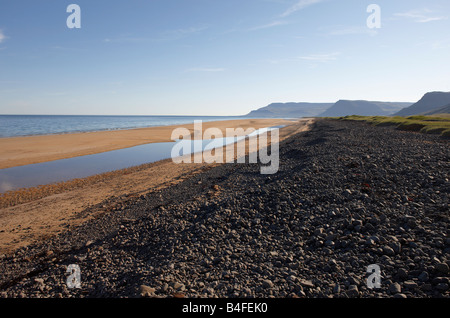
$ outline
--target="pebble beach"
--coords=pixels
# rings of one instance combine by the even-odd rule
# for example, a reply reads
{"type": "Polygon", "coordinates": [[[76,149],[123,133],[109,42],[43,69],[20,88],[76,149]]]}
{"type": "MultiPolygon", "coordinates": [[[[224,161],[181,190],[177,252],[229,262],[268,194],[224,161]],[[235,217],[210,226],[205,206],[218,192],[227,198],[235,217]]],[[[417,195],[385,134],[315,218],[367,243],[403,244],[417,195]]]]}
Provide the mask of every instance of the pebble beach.
{"type": "Polygon", "coordinates": [[[114,207],[91,220],[46,240],[0,256],[0,297],[55,298],[113,297],[194,298],[241,298],[256,297],[291,298],[450,298],[449,251],[450,148],[448,141],[432,135],[398,131],[389,127],[374,127],[367,124],[323,119],[315,122],[309,131],[298,133],[280,142],[280,165],[278,173],[271,175],[260,175],[260,164],[224,164],[215,166],[171,186],[135,196],[112,197],[82,212],[88,214],[108,206],[114,207]],[[69,289],[66,284],[66,269],[71,264],[77,264],[81,271],[81,288],[69,289]],[[372,289],[367,286],[367,267],[374,263],[381,269],[380,287],[372,289]]]}

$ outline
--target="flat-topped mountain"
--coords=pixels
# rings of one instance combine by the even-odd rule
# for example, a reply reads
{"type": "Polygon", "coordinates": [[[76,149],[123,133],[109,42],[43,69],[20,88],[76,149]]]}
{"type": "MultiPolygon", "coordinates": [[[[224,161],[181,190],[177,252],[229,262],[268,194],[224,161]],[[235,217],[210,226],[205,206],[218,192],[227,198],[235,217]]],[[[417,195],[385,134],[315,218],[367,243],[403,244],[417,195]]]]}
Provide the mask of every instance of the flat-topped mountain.
{"type": "Polygon", "coordinates": [[[336,117],[352,115],[371,116],[386,116],[391,115],[400,109],[410,106],[413,103],[395,102],[380,102],[376,101],[354,100],[340,100],[324,112],[319,115],[321,117],[336,117]]]}
{"type": "MultiPolygon", "coordinates": [[[[425,114],[432,113],[436,114],[438,113],[442,113],[442,111],[438,112],[434,112],[441,108],[445,111],[445,106],[450,105],[450,92],[429,92],[422,97],[418,102],[408,107],[403,109],[394,115],[401,116],[408,116],[425,114]]],[[[447,108],[446,113],[449,112],[447,108]]]]}
{"type": "Polygon", "coordinates": [[[314,103],[300,102],[298,103],[293,102],[289,103],[273,103],[267,106],[252,111],[245,116],[252,117],[266,118],[281,117],[287,118],[310,117],[314,117],[318,115],[333,105],[333,103],[314,103]]]}

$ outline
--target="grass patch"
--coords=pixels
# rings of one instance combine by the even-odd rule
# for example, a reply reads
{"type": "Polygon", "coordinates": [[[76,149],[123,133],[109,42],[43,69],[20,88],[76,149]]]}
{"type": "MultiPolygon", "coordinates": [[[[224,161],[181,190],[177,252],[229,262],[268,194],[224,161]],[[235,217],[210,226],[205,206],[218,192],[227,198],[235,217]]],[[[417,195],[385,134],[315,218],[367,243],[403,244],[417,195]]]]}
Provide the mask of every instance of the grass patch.
{"type": "Polygon", "coordinates": [[[342,117],[336,117],[333,119],[343,120],[368,122],[369,123],[376,126],[395,126],[398,130],[411,131],[439,135],[446,138],[450,137],[450,114],[443,114],[438,116],[423,116],[421,115],[405,117],[395,116],[391,117],[387,116],[364,116],[354,115],[342,117]]]}

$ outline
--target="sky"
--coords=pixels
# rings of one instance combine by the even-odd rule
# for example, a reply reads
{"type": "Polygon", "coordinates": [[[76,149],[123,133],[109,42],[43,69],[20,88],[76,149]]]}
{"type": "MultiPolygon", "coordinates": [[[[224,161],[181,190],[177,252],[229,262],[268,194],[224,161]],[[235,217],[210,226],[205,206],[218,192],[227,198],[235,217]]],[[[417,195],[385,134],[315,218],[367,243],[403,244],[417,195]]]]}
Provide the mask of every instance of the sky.
{"type": "Polygon", "coordinates": [[[450,91],[450,0],[174,0],[69,0],[0,0],[0,114],[129,115],[241,115],[274,102],[335,102],[340,99],[407,102],[415,102],[429,91],[450,91]],[[371,3],[380,7],[380,28],[369,28],[367,21],[373,12],[366,11],[371,3]],[[69,28],[67,22],[73,11],[66,12],[71,3],[80,7],[80,28],[69,28]]]}

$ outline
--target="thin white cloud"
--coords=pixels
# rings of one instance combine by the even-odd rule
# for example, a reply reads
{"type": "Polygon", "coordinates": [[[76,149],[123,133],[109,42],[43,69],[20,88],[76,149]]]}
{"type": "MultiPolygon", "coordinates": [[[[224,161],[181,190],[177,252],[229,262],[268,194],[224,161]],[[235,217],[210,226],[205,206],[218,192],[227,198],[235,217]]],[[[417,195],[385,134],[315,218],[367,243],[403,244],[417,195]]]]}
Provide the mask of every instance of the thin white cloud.
{"type": "Polygon", "coordinates": [[[413,22],[421,23],[425,23],[435,21],[443,20],[449,18],[445,16],[438,16],[434,14],[431,10],[427,9],[424,9],[420,10],[413,10],[406,12],[393,14],[396,16],[412,19],[415,21],[413,22]]]}
{"type": "Polygon", "coordinates": [[[56,97],[62,96],[66,96],[69,94],[66,92],[49,92],[44,94],[45,96],[56,97]]]}
{"type": "Polygon", "coordinates": [[[285,17],[289,16],[294,13],[305,8],[310,6],[324,1],[325,0],[301,0],[289,8],[282,14],[281,13],[281,17],[285,17]]]}
{"type": "Polygon", "coordinates": [[[207,29],[208,29],[208,26],[194,26],[196,27],[191,27],[179,29],[169,30],[164,31],[154,37],[139,37],[127,34],[111,38],[107,38],[103,39],[103,42],[108,43],[135,43],[139,44],[139,43],[176,40],[183,38],[192,34],[198,33],[207,29]]]}
{"type": "Polygon", "coordinates": [[[435,50],[441,49],[445,49],[450,47],[450,41],[448,40],[443,40],[439,41],[436,41],[431,44],[432,49],[435,50]]]}
{"type": "Polygon", "coordinates": [[[151,39],[145,38],[134,37],[130,37],[124,36],[126,37],[108,38],[104,39],[103,42],[108,43],[140,43],[149,41],[151,39]]]}
{"type": "Polygon", "coordinates": [[[288,63],[296,62],[297,63],[301,61],[307,61],[320,63],[324,63],[337,60],[339,55],[342,54],[339,52],[332,52],[334,53],[320,54],[312,54],[308,55],[289,58],[282,58],[268,59],[261,61],[263,62],[271,64],[275,64],[288,63]]]}
{"type": "Polygon", "coordinates": [[[373,29],[369,29],[368,27],[360,26],[352,26],[348,27],[338,27],[331,30],[328,34],[331,35],[363,35],[365,34],[373,36],[378,34],[377,30],[373,29]]]}
{"type": "Polygon", "coordinates": [[[302,56],[298,57],[299,59],[304,60],[319,62],[325,63],[326,62],[337,60],[337,57],[341,54],[338,52],[332,52],[334,53],[322,54],[313,54],[305,56],[302,56]]]}
{"type": "Polygon", "coordinates": [[[223,68],[192,68],[185,70],[185,72],[223,72],[227,69],[223,68]]]}
{"type": "Polygon", "coordinates": [[[263,25],[257,26],[249,29],[249,31],[253,31],[257,30],[266,29],[279,26],[288,24],[288,22],[284,21],[276,21],[263,25]]]}
{"type": "Polygon", "coordinates": [[[167,40],[181,38],[188,35],[198,33],[208,29],[208,26],[204,25],[205,26],[198,26],[186,28],[172,30],[168,30],[162,33],[163,40],[164,39],[169,39],[167,40]]]}
{"type": "Polygon", "coordinates": [[[6,41],[7,37],[3,32],[4,31],[0,29],[0,45],[5,39],[6,41]]]}

